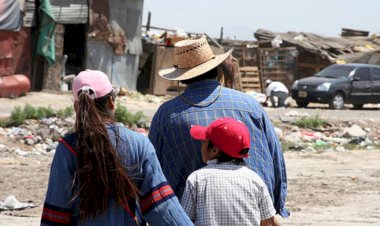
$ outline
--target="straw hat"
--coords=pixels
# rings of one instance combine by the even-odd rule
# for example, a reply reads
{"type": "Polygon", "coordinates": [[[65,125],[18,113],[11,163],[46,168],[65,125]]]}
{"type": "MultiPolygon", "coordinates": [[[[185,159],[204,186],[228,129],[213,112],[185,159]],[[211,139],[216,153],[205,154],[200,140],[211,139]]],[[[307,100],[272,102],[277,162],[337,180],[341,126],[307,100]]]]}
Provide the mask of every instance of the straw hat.
{"type": "Polygon", "coordinates": [[[175,43],[174,48],[174,63],[173,67],[165,69],[160,70],[158,73],[160,76],[166,79],[180,81],[190,79],[198,76],[209,71],[217,66],[223,62],[231,53],[232,49],[227,52],[223,54],[218,55],[214,55],[209,45],[205,36],[200,36],[202,37],[191,39],[186,39],[175,43]]]}

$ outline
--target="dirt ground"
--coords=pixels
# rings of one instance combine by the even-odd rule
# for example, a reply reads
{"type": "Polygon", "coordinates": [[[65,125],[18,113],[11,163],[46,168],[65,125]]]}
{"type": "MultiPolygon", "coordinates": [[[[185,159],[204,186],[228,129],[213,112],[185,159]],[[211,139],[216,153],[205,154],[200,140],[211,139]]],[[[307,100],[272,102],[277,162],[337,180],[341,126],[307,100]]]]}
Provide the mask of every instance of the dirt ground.
{"type": "MultiPolygon", "coordinates": [[[[286,219],[279,219],[282,225],[373,225],[380,225],[380,150],[360,150],[362,151],[300,152],[285,152],[284,156],[286,160],[288,177],[288,190],[287,206],[291,213],[290,217],[286,219]]],[[[0,152],[0,200],[2,201],[9,195],[15,195],[19,201],[31,201],[39,207],[20,211],[12,211],[0,212],[0,226],[14,226],[18,225],[33,226],[39,225],[39,219],[48,178],[50,165],[53,155],[50,153],[38,155],[21,156],[11,152],[0,152]]],[[[271,118],[279,117],[289,111],[306,112],[311,115],[317,114],[323,117],[333,120],[355,120],[365,123],[378,123],[380,118],[380,108],[372,107],[361,111],[352,110],[332,111],[325,108],[297,109],[266,109],[271,118]]],[[[27,96],[12,100],[0,98],[0,116],[8,116],[14,106],[22,106],[26,103],[30,103],[34,106],[51,106],[57,109],[63,108],[72,104],[70,95],[62,94],[31,93],[27,96]]],[[[122,98],[118,100],[132,111],[143,110],[150,118],[161,103],[155,102],[146,102],[129,98],[122,98]]],[[[0,144],[15,147],[20,147],[24,150],[28,150],[28,147],[10,140],[0,131],[0,144]]]]}

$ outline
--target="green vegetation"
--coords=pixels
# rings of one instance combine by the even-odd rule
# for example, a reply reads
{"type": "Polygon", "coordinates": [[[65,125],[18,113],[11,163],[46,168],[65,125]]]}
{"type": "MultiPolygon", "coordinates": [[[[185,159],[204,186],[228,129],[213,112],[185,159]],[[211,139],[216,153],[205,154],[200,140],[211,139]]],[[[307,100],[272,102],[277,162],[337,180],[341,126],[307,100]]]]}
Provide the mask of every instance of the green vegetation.
{"type": "Polygon", "coordinates": [[[115,117],[116,121],[124,123],[130,125],[135,124],[142,120],[144,120],[145,121],[147,117],[144,115],[142,111],[140,111],[134,114],[132,112],[128,111],[126,107],[119,104],[118,103],[115,112],[115,117]]]}
{"type": "MultiPolygon", "coordinates": [[[[35,108],[29,104],[26,104],[24,108],[24,109],[19,111],[19,114],[24,115],[25,119],[38,119],[52,117],[56,115],[54,111],[50,106],[46,108],[45,107],[41,107],[35,108]]],[[[11,117],[12,119],[12,114],[11,117]]],[[[13,115],[13,112],[12,113],[13,115]]]]}
{"type": "Polygon", "coordinates": [[[46,108],[47,107],[41,107],[35,108],[29,104],[25,104],[24,108],[19,107],[15,107],[10,116],[9,119],[4,120],[0,120],[0,126],[3,127],[19,126],[20,125],[27,119],[39,119],[53,117],[55,116],[60,117],[68,117],[72,115],[74,111],[72,106],[56,111],[53,110],[50,106],[46,108]]]}
{"type": "Polygon", "coordinates": [[[58,110],[56,114],[59,117],[64,118],[72,116],[74,113],[74,109],[71,105],[70,107],[67,107],[63,109],[58,110]]]}
{"type": "Polygon", "coordinates": [[[328,123],[328,122],[320,118],[319,115],[314,116],[316,117],[306,117],[304,116],[302,117],[298,120],[293,123],[299,127],[304,128],[311,128],[309,129],[319,128],[327,125],[328,123]]]}
{"type": "MultiPolygon", "coordinates": [[[[5,127],[18,126],[22,124],[27,119],[39,119],[53,117],[57,117],[64,118],[72,116],[74,112],[74,110],[72,106],[62,109],[55,111],[50,107],[41,107],[35,108],[29,104],[25,104],[24,108],[19,107],[15,107],[11,114],[9,118],[4,120],[0,120],[0,127],[5,127]]],[[[115,111],[115,117],[116,121],[124,123],[130,125],[136,124],[142,121],[146,121],[147,117],[140,111],[134,114],[127,110],[127,108],[118,104],[115,111]]]]}

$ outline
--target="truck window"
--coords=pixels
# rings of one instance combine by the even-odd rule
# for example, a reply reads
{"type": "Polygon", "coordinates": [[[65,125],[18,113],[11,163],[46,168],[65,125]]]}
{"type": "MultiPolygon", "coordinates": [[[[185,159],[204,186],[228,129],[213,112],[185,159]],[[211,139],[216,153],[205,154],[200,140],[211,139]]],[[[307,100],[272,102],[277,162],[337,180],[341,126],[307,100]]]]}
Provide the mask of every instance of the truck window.
{"type": "Polygon", "coordinates": [[[380,69],[376,68],[373,68],[372,73],[373,71],[372,76],[372,80],[376,81],[380,81],[380,69]]]}
{"type": "Polygon", "coordinates": [[[369,68],[361,68],[357,69],[354,76],[355,78],[359,78],[360,81],[369,81],[370,79],[370,72],[369,68]]]}

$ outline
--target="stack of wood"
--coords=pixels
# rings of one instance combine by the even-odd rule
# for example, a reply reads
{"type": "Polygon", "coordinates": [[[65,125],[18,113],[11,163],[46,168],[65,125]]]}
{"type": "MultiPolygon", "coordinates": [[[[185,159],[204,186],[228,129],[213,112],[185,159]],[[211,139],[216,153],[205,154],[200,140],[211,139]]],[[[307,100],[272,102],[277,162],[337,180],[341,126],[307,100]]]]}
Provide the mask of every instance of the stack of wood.
{"type": "Polygon", "coordinates": [[[240,84],[241,90],[242,92],[253,91],[258,92],[262,92],[262,83],[259,75],[258,68],[258,67],[251,66],[247,66],[245,67],[241,67],[239,68],[241,76],[240,77],[240,84]]]}

